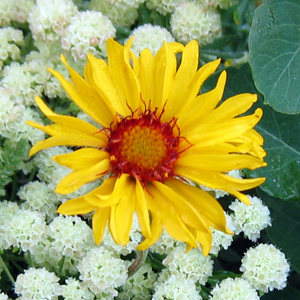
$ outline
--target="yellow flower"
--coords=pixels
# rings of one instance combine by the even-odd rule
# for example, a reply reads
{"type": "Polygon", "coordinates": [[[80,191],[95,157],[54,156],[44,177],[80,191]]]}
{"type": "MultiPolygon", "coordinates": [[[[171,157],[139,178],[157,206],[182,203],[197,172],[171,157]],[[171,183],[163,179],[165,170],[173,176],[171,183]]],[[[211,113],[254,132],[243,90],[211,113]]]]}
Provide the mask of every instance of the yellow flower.
{"type": "Polygon", "coordinates": [[[67,81],[63,76],[54,70],[49,70],[60,82],[72,100],[95,121],[101,125],[102,130],[76,117],[54,114],[38,96],[36,102],[40,109],[55,124],[44,126],[28,120],[28,124],[47,133],[50,137],[35,144],[30,151],[30,156],[48,147],[64,145],[78,147],[74,152],[53,157],[55,161],[73,170],[70,174],[61,180],[56,189],[57,193],[66,194],[74,191],[86,183],[105,177],[102,185],[85,195],[65,202],[58,209],[58,213],[67,215],[84,214],[94,211],[92,223],[96,243],[100,244],[107,223],[114,241],[125,246],[128,242],[134,213],[138,216],[140,229],[144,239],[137,248],[143,250],[156,243],[164,228],[175,239],[185,242],[188,250],[200,244],[205,255],[209,253],[212,241],[211,228],[230,233],[226,226],[225,214],[220,204],[208,193],[189,183],[191,181],[210,188],[224,190],[246,203],[250,203],[246,195],[240,192],[256,187],[264,182],[264,178],[248,179],[236,179],[226,174],[233,169],[255,169],[266,165],[263,159],[266,154],[262,147],[263,137],[253,128],[262,117],[262,111],[259,107],[252,115],[240,116],[248,110],[257,99],[257,95],[243,94],[232,97],[218,105],[222,97],[226,80],[226,71],[222,72],[214,89],[204,94],[198,94],[202,84],[218,67],[220,60],[213,61],[198,69],[198,44],[194,40],[185,46],[179,43],[166,43],[154,57],[147,48],[137,58],[131,51],[132,38],[123,46],[111,39],[107,42],[108,63],[89,54],[83,78],[68,65],[64,56],[62,60],[70,74],[72,82],[67,81]],[[180,66],[178,68],[176,55],[182,53],[180,66]]]}

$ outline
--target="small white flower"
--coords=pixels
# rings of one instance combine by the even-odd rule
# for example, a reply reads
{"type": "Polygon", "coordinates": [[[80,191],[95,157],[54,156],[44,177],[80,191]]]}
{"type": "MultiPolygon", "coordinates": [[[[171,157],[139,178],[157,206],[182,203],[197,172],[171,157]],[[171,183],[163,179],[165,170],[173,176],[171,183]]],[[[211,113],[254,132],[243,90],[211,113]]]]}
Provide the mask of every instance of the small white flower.
{"type": "Polygon", "coordinates": [[[28,20],[32,35],[35,40],[41,40],[49,42],[53,42],[60,39],[61,33],[65,27],[69,24],[71,17],[77,13],[77,8],[75,4],[70,0],[54,0],[50,1],[46,0],[37,0],[35,5],[32,8],[29,14],[28,20]]]}
{"type": "Polygon", "coordinates": [[[179,274],[177,275],[171,275],[165,280],[158,281],[153,294],[152,300],[201,300],[202,298],[199,293],[197,289],[194,281],[186,278],[185,274],[179,274]]]}
{"type": "Polygon", "coordinates": [[[251,206],[236,200],[228,207],[235,212],[231,215],[236,228],[234,231],[237,235],[242,232],[251,240],[255,242],[260,236],[260,231],[271,225],[270,211],[269,211],[268,207],[263,204],[261,200],[257,197],[252,197],[247,195],[251,202],[251,206]]]}
{"type": "Polygon", "coordinates": [[[157,10],[158,12],[164,15],[168,14],[169,13],[173,13],[178,5],[184,2],[184,0],[148,0],[146,3],[148,8],[157,10]]]}
{"type": "Polygon", "coordinates": [[[209,299],[210,300],[258,300],[260,299],[255,289],[254,290],[248,282],[248,281],[242,278],[228,278],[223,280],[216,286],[215,286],[211,292],[212,297],[211,295],[209,299]]]}
{"type": "Polygon", "coordinates": [[[151,300],[151,292],[154,288],[154,284],[157,276],[152,270],[151,265],[145,262],[141,267],[134,275],[127,279],[126,283],[121,287],[122,291],[118,296],[118,300],[125,300],[129,299],[134,300],[151,300]]]}
{"type": "Polygon", "coordinates": [[[81,282],[71,277],[66,280],[66,285],[62,285],[62,295],[64,298],[64,300],[94,300],[95,295],[89,291],[88,287],[86,286],[81,282]]]}
{"type": "Polygon", "coordinates": [[[245,254],[242,260],[242,264],[239,271],[243,272],[242,277],[246,279],[254,288],[263,292],[271,291],[274,289],[282,289],[286,286],[287,282],[287,277],[290,270],[290,267],[285,257],[284,253],[277,249],[272,245],[264,244],[260,244],[254,248],[250,248],[245,254]]]}
{"type": "Polygon", "coordinates": [[[215,38],[220,37],[222,28],[220,15],[215,8],[210,6],[206,6],[193,2],[185,2],[177,7],[171,17],[171,31],[175,38],[180,42],[186,44],[190,41],[195,39],[199,42],[200,46],[202,46],[213,42],[215,38]]]}
{"type": "Polygon", "coordinates": [[[186,246],[181,243],[171,252],[167,256],[163,261],[163,263],[167,268],[171,275],[175,275],[184,274],[186,278],[191,280],[196,283],[205,284],[208,278],[208,277],[212,275],[213,266],[213,262],[210,256],[205,257],[203,254],[201,249],[195,248],[186,253],[185,252],[186,246]]]}
{"type": "Polygon", "coordinates": [[[138,56],[142,50],[146,48],[150,49],[151,53],[155,56],[157,52],[163,45],[164,40],[169,43],[175,41],[170,32],[166,29],[159,26],[155,26],[150,24],[146,24],[141,26],[140,26],[133,30],[132,34],[129,36],[134,36],[133,42],[131,50],[138,56]]]}
{"type": "MultiPolygon", "coordinates": [[[[231,244],[233,240],[233,235],[227,234],[221,231],[219,231],[211,227],[213,240],[211,250],[210,249],[210,254],[212,254],[217,255],[221,248],[221,245],[226,251],[228,248],[231,244]]],[[[234,232],[235,228],[235,224],[234,226],[231,216],[230,216],[226,214],[226,224],[229,229],[234,232]]]]}
{"type": "Polygon", "coordinates": [[[138,10],[136,5],[130,5],[134,2],[142,2],[139,0],[134,0],[130,1],[124,0],[125,1],[105,0],[91,0],[89,10],[99,11],[109,18],[113,24],[122,27],[128,28],[135,23],[138,16],[138,10]]]}
{"type": "Polygon", "coordinates": [[[61,287],[58,282],[59,278],[55,274],[50,272],[43,268],[41,269],[29,268],[31,269],[25,270],[24,274],[19,274],[16,280],[15,287],[15,293],[21,296],[21,300],[56,300],[61,293],[61,287]]]}
{"type": "Polygon", "coordinates": [[[81,262],[76,266],[80,273],[80,278],[89,289],[98,297],[105,297],[112,296],[114,297],[118,295],[117,288],[125,284],[128,277],[128,262],[121,259],[114,253],[108,250],[105,247],[101,246],[92,249],[86,253],[85,257],[83,257],[81,262]]]}
{"type": "Polygon", "coordinates": [[[104,15],[100,12],[92,11],[86,11],[84,12],[80,12],[71,18],[69,26],[65,28],[62,34],[61,45],[63,49],[68,51],[72,56],[75,62],[82,60],[86,60],[87,53],[90,53],[96,56],[106,57],[106,43],[109,38],[114,38],[115,36],[116,30],[111,22],[108,17],[104,15]]]}
{"type": "Polygon", "coordinates": [[[155,252],[161,255],[170,253],[171,251],[175,249],[176,245],[177,245],[180,243],[172,237],[171,237],[164,229],[160,237],[156,243],[152,246],[149,248],[151,252],[155,252]]]}

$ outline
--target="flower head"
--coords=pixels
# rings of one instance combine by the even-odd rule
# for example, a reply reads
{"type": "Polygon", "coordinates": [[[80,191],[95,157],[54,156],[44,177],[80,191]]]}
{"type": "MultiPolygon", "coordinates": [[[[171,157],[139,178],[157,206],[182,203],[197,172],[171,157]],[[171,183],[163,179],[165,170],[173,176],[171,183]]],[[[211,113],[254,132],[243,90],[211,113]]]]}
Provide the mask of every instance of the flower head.
{"type": "Polygon", "coordinates": [[[107,223],[116,243],[124,245],[128,243],[134,213],[136,212],[144,239],[138,247],[139,251],[148,248],[156,242],[164,229],[174,238],[187,244],[189,250],[200,243],[205,256],[209,253],[212,241],[211,227],[224,232],[231,233],[227,228],[224,211],[216,199],[201,189],[189,184],[189,181],[212,188],[224,190],[246,203],[250,203],[248,197],[240,192],[257,186],[264,182],[264,178],[238,179],[227,175],[230,170],[243,168],[254,169],[265,165],[263,159],[265,152],[262,147],[263,139],[253,128],[262,117],[262,111],[259,107],[252,115],[240,116],[249,109],[257,99],[257,95],[243,94],[232,97],[218,106],[223,94],[226,78],[226,72],[222,72],[214,89],[206,93],[198,95],[203,82],[218,68],[220,60],[210,62],[198,70],[198,45],[195,40],[184,46],[179,43],[167,43],[153,56],[148,48],[143,50],[138,58],[130,49],[132,42],[132,37],[124,47],[110,38],[107,43],[108,63],[89,54],[83,78],[69,66],[63,56],[62,60],[70,72],[72,83],[54,70],[49,70],[61,83],[73,101],[86,113],[100,125],[102,129],[72,116],[62,116],[55,113],[37,96],[36,101],[42,112],[55,124],[44,126],[28,120],[28,124],[47,133],[50,137],[35,144],[30,151],[30,155],[50,147],[63,145],[77,147],[74,152],[53,156],[55,161],[74,170],[61,180],[55,191],[62,194],[71,193],[86,183],[102,178],[104,183],[87,194],[68,201],[59,207],[58,212],[65,215],[84,214],[94,211],[92,224],[96,243],[100,243],[107,223]],[[182,53],[181,63],[178,69],[176,55],[182,53]]]}

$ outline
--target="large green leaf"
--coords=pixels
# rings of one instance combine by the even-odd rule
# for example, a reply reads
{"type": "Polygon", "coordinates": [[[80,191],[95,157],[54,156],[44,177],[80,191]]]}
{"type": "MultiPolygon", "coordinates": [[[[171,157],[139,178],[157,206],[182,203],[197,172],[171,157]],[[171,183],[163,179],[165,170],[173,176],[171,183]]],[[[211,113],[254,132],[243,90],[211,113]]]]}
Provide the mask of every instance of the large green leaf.
{"type": "Polygon", "coordinates": [[[254,18],[249,37],[249,60],[253,75],[256,87],[265,97],[265,103],[273,107],[276,111],[293,114],[300,112],[300,16],[300,0],[269,0],[255,10],[254,18]]]}
{"type": "MultiPolygon", "coordinates": [[[[266,192],[272,196],[286,200],[300,200],[300,115],[289,115],[278,113],[268,106],[263,104],[261,97],[256,106],[262,107],[264,111],[264,115],[262,119],[256,127],[257,131],[261,133],[265,140],[264,147],[268,154],[266,158],[268,166],[246,173],[251,177],[267,177],[266,182],[260,187],[266,192]]],[[[234,68],[227,69],[228,75],[228,79],[224,96],[224,99],[243,92],[258,93],[254,85],[249,65],[245,64],[238,69],[234,68]]],[[[213,76],[208,81],[204,87],[203,91],[207,91],[214,87],[217,76],[213,76]]]]}

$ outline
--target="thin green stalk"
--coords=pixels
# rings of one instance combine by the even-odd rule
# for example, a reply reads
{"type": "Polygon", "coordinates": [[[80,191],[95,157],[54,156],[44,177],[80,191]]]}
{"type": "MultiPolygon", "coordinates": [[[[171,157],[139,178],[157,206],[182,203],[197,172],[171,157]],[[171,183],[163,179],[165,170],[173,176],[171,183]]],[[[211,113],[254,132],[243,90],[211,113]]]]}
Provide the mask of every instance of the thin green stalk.
{"type": "Polygon", "coordinates": [[[9,270],[6,265],[2,258],[1,254],[0,256],[0,264],[3,270],[4,270],[12,284],[14,285],[15,283],[15,281],[9,270]]]}
{"type": "Polygon", "coordinates": [[[133,263],[129,266],[128,271],[128,275],[129,277],[135,274],[140,268],[145,261],[148,253],[148,250],[144,250],[146,251],[138,251],[137,256],[133,263]]]}

